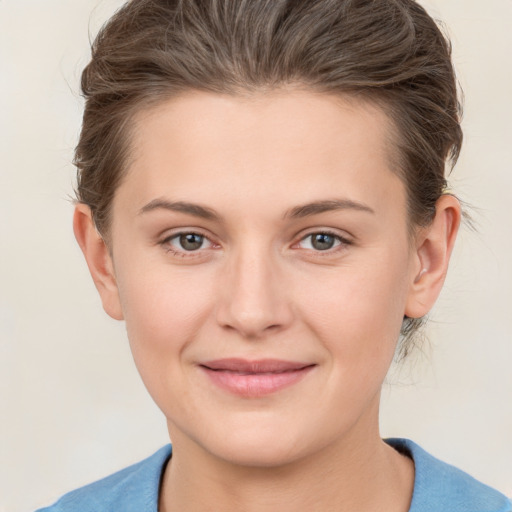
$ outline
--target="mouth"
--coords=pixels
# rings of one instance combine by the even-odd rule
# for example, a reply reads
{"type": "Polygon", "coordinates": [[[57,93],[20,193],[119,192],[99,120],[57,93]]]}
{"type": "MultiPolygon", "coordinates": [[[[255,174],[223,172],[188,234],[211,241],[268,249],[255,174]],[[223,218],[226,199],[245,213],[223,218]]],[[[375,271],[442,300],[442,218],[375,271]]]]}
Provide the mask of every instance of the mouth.
{"type": "Polygon", "coordinates": [[[205,362],[199,365],[200,369],[206,374],[213,383],[223,390],[235,395],[250,398],[256,398],[275,393],[297,383],[305,377],[316,365],[314,364],[271,359],[249,361],[242,359],[232,358],[205,362]]]}

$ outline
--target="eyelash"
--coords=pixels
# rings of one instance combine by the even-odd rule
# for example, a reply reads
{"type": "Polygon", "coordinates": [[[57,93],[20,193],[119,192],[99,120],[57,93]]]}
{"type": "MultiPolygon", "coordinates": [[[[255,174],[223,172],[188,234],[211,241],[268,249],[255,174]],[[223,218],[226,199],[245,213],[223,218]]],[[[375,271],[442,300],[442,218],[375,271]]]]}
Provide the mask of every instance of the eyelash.
{"type": "Polygon", "coordinates": [[[160,244],[165,249],[167,253],[171,253],[175,256],[183,258],[198,257],[200,250],[188,251],[184,249],[180,250],[176,250],[172,245],[170,245],[173,240],[177,239],[182,236],[190,235],[194,235],[202,238],[203,242],[206,240],[213,246],[215,245],[207,236],[201,233],[193,231],[182,231],[184,232],[179,232],[165,238],[160,244]]]}
{"type": "MultiPolygon", "coordinates": [[[[165,248],[166,252],[178,257],[185,258],[192,258],[200,256],[200,249],[196,250],[188,251],[184,249],[180,250],[176,250],[170,245],[172,241],[182,236],[193,235],[200,237],[204,240],[208,240],[212,247],[216,245],[205,235],[201,233],[193,231],[184,231],[173,234],[160,242],[160,245],[165,248]]],[[[321,230],[308,233],[292,246],[293,247],[315,235],[325,235],[334,238],[337,243],[333,248],[323,250],[306,249],[315,253],[315,256],[320,256],[320,257],[332,255],[341,250],[345,249],[352,244],[352,242],[336,233],[328,230],[321,230]]]]}
{"type": "Polygon", "coordinates": [[[345,249],[353,243],[346,238],[334,232],[327,230],[320,230],[318,231],[314,231],[307,234],[300,239],[298,243],[294,244],[294,246],[316,235],[325,235],[331,237],[335,240],[336,245],[330,249],[322,250],[307,249],[313,252],[315,256],[324,257],[331,256],[345,249]]]}

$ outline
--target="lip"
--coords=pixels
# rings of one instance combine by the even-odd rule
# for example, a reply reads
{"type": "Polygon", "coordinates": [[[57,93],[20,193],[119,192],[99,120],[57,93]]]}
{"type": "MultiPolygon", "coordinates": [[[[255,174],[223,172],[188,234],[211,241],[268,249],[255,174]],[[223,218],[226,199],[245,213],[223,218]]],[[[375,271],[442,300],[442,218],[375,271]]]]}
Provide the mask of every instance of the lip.
{"type": "Polygon", "coordinates": [[[208,361],[200,364],[199,368],[209,377],[212,382],[222,389],[235,395],[250,398],[256,398],[271,394],[298,383],[316,366],[315,364],[274,359],[248,360],[235,358],[208,361]]]}

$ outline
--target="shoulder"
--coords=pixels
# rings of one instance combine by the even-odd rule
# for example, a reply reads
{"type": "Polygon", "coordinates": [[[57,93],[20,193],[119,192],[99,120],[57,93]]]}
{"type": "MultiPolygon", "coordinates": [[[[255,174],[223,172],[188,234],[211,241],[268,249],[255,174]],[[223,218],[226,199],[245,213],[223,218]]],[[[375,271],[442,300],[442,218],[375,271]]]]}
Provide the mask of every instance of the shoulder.
{"type": "Polygon", "coordinates": [[[158,496],[160,481],[163,470],[171,455],[171,446],[167,445],[148,458],[103,479],[71,492],[62,497],[59,501],[50,507],[41,509],[35,512],[120,512],[157,512],[158,496]]]}
{"type": "Polygon", "coordinates": [[[410,512],[512,512],[512,505],[509,499],[497,491],[482,483],[460,470],[433,457],[412,441],[404,439],[389,439],[385,441],[402,453],[406,453],[414,460],[415,468],[415,480],[413,497],[411,505],[410,512]]]}

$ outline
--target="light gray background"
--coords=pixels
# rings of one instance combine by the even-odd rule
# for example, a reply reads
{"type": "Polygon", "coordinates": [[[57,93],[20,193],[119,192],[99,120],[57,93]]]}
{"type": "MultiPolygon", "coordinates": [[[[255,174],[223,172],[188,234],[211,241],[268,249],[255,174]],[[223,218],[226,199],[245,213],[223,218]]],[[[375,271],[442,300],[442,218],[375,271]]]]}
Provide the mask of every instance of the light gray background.
{"type": "MultiPolygon", "coordinates": [[[[79,128],[81,109],[78,87],[79,73],[88,60],[88,33],[93,34],[121,2],[117,0],[0,0],[0,512],[23,512],[51,502],[61,494],[147,456],[168,441],[163,417],[139,381],[127,345],[123,325],[110,320],[104,313],[71,232],[72,206],[67,198],[72,192],[74,169],[70,163],[79,128]]],[[[461,233],[449,277],[429,330],[430,345],[391,376],[383,394],[382,435],[411,437],[435,454],[512,496],[512,219],[510,195],[512,188],[512,102],[510,98],[512,78],[512,0],[430,0],[423,3],[449,26],[460,80],[466,93],[465,146],[451,185],[462,198],[478,207],[479,234],[461,233]]]]}

